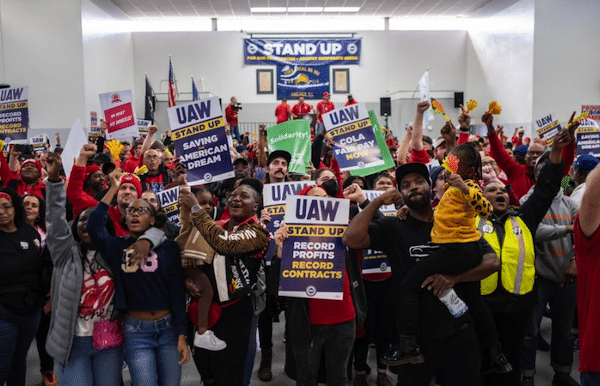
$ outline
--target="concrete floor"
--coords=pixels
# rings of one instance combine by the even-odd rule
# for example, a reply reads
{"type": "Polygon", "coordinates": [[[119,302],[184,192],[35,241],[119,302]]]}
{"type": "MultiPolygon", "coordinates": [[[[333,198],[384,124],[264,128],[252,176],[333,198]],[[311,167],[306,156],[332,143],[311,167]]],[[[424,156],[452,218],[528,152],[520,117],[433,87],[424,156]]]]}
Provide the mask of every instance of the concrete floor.
{"type": "MultiPolygon", "coordinates": [[[[282,319],[282,322],[274,324],[273,341],[273,352],[274,359],[272,368],[273,376],[273,380],[267,383],[263,382],[258,379],[257,372],[261,357],[260,352],[257,352],[253,376],[250,385],[279,386],[295,385],[295,382],[287,377],[283,369],[285,357],[285,347],[283,341],[283,329],[284,323],[282,319]]],[[[545,386],[550,385],[554,374],[553,370],[550,366],[550,353],[538,351],[537,356],[537,372],[535,382],[536,386],[545,386]]],[[[27,367],[27,385],[32,386],[41,384],[41,380],[39,372],[39,361],[36,347],[34,341],[29,351],[27,367]]],[[[181,386],[197,386],[202,385],[197,371],[192,360],[188,364],[183,367],[181,386]]],[[[542,335],[549,341],[551,330],[551,320],[543,317],[541,331],[542,335]]],[[[571,374],[579,383],[579,372],[577,371],[579,363],[578,352],[575,351],[573,369],[571,374]]],[[[374,360],[375,352],[373,348],[369,354],[369,366],[374,370],[377,368],[374,360]]],[[[376,371],[373,371],[368,377],[369,384],[375,385],[376,375],[376,371]]],[[[128,371],[124,371],[125,386],[131,385],[128,371]]],[[[397,380],[397,375],[389,374],[395,383],[397,380]]]]}

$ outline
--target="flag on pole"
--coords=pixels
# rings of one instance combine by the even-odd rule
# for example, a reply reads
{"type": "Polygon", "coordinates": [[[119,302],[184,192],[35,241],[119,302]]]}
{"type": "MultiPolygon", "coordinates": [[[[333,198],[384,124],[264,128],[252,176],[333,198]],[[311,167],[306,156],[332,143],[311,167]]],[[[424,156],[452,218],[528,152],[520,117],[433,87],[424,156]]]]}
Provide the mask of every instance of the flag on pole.
{"type": "MultiPolygon", "coordinates": [[[[429,74],[427,69],[419,81],[420,99],[422,101],[427,101],[431,102],[431,98],[429,88],[429,74]]],[[[431,107],[425,112],[423,122],[423,127],[426,128],[429,122],[433,120],[433,111],[431,107]]]]}
{"type": "Polygon", "coordinates": [[[171,62],[171,58],[169,55],[169,92],[168,107],[172,107],[176,105],[176,103],[175,99],[177,94],[178,94],[175,76],[174,75],[173,67],[171,62]]]}
{"type": "Polygon", "coordinates": [[[191,77],[192,83],[192,100],[194,101],[199,100],[199,94],[194,80],[193,76],[191,77]]]}
{"type": "Polygon", "coordinates": [[[144,119],[154,122],[155,102],[155,95],[152,87],[148,79],[147,74],[145,77],[146,86],[145,95],[145,110],[144,119]]]}

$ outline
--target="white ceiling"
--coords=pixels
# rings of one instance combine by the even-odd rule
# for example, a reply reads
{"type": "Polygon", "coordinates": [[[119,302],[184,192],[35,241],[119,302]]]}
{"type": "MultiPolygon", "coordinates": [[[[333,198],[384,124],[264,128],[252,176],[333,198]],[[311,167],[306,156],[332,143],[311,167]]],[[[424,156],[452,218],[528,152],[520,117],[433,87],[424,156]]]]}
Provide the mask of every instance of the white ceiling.
{"type": "MultiPolygon", "coordinates": [[[[270,15],[264,13],[251,13],[250,7],[360,7],[360,11],[353,13],[327,13],[328,16],[344,15],[342,16],[379,17],[428,16],[480,16],[493,14],[515,3],[518,0],[91,0],[97,5],[114,17],[135,19],[181,17],[245,17],[270,15]]],[[[315,15],[315,13],[289,13],[286,15],[315,15]]],[[[286,13],[273,13],[271,15],[282,16],[286,13]]]]}

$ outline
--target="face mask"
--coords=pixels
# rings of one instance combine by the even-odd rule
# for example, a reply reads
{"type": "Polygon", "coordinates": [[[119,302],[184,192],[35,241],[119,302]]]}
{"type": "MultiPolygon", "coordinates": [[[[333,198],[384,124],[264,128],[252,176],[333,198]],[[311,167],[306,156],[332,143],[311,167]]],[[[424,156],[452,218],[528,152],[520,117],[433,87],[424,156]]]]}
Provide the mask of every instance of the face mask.
{"type": "Polygon", "coordinates": [[[330,197],[337,197],[339,189],[337,182],[335,179],[331,179],[322,183],[321,185],[325,190],[330,197]]]}

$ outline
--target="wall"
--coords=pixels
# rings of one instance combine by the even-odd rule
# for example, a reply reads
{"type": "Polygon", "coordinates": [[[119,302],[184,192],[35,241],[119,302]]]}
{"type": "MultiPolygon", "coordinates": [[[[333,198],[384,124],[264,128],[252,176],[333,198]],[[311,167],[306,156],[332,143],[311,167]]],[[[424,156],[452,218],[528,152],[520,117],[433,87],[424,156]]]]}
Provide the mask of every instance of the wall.
{"type": "Polygon", "coordinates": [[[600,7],[597,0],[535,0],[535,24],[533,86],[533,120],[553,111],[561,121],[566,121],[574,110],[580,112],[581,104],[600,104],[600,14],[600,7]]]}
{"type": "Polygon", "coordinates": [[[77,118],[84,118],[84,99],[83,46],[81,38],[81,7],[79,1],[65,0],[42,1],[0,0],[0,20],[2,31],[2,46],[4,67],[1,80],[15,86],[24,85],[29,86],[29,105],[30,123],[32,128],[58,129],[71,127],[77,118]]]}
{"type": "MultiPolygon", "coordinates": [[[[133,66],[133,40],[131,32],[124,32],[104,27],[112,18],[89,0],[82,0],[82,18],[84,22],[82,36],[84,56],[85,94],[85,105],[86,119],[82,122],[85,128],[90,126],[89,111],[97,111],[100,119],[102,116],[98,94],[107,92],[125,90],[133,90],[134,86],[133,81],[134,77],[133,66]]],[[[133,97],[143,98],[143,93],[133,97]]]]}
{"type": "Polygon", "coordinates": [[[465,101],[472,99],[477,100],[481,107],[475,110],[473,124],[480,123],[480,117],[488,103],[493,100],[500,102],[503,107],[502,114],[497,117],[496,121],[505,125],[522,123],[527,125],[531,123],[533,92],[533,32],[534,0],[522,0],[497,14],[473,24],[470,28],[468,33],[465,101]]]}
{"type": "MultiPolygon", "coordinates": [[[[230,96],[235,95],[243,105],[243,110],[240,114],[240,122],[272,122],[274,110],[278,102],[275,95],[256,95],[256,69],[270,66],[244,66],[243,61],[242,39],[248,34],[236,32],[134,32],[133,39],[136,109],[138,114],[143,113],[144,73],[147,73],[155,92],[167,93],[168,56],[171,55],[182,102],[191,98],[191,74],[199,84],[200,77],[204,77],[205,89],[222,98],[224,105],[228,104],[230,96]]],[[[393,94],[393,115],[390,123],[398,135],[403,135],[404,125],[414,119],[414,107],[416,100],[399,99],[411,95],[426,67],[430,67],[430,90],[464,91],[466,84],[466,31],[374,31],[370,32],[361,32],[357,35],[363,38],[361,64],[357,66],[347,66],[350,70],[350,91],[358,101],[365,102],[379,113],[379,98],[398,91],[405,92],[393,94]]],[[[167,125],[166,112],[166,103],[157,103],[157,122],[163,126],[167,125]]],[[[332,99],[337,106],[343,105],[347,99],[347,94],[333,94],[332,99]]],[[[159,100],[166,101],[166,94],[158,95],[159,100]]],[[[448,111],[456,113],[448,103],[448,111]]],[[[317,101],[309,101],[316,105],[317,101]]]]}

